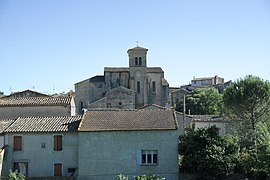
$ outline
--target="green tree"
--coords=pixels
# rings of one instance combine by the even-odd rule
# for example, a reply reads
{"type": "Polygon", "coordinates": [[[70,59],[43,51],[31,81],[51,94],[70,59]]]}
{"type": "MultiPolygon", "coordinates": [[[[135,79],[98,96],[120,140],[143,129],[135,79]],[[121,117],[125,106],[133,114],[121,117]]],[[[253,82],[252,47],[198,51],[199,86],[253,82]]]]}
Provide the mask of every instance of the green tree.
{"type": "Polygon", "coordinates": [[[190,173],[194,173],[200,175],[200,178],[209,179],[219,179],[227,176],[233,173],[234,168],[237,163],[239,155],[239,148],[237,139],[231,136],[228,136],[225,138],[220,137],[218,133],[219,129],[215,126],[212,126],[208,128],[200,128],[196,130],[194,125],[192,128],[187,128],[186,133],[179,138],[179,153],[182,157],[182,163],[180,169],[183,172],[190,173]]]}
{"type": "Polygon", "coordinates": [[[249,75],[243,79],[239,79],[234,83],[230,86],[226,88],[223,97],[224,105],[227,113],[231,118],[237,122],[238,131],[237,131],[242,139],[242,145],[247,146],[256,145],[256,125],[258,122],[267,120],[269,119],[264,116],[269,113],[270,107],[270,83],[267,81],[265,81],[258,77],[249,75]]]}
{"type": "MultiPolygon", "coordinates": [[[[222,95],[218,93],[218,91],[214,88],[199,88],[201,89],[196,89],[191,93],[186,95],[185,101],[186,103],[186,111],[190,110],[190,113],[194,115],[218,114],[220,114],[222,111],[223,104],[222,99],[222,95]]],[[[183,102],[181,102],[177,104],[176,109],[178,111],[183,112],[183,102]]]]}
{"type": "Polygon", "coordinates": [[[256,145],[249,149],[245,148],[242,149],[240,161],[240,168],[241,166],[243,172],[249,177],[255,179],[270,179],[270,165],[269,167],[270,161],[270,133],[269,129],[265,123],[260,122],[256,125],[257,127],[257,132],[256,130],[257,137],[257,141],[256,145]]]}

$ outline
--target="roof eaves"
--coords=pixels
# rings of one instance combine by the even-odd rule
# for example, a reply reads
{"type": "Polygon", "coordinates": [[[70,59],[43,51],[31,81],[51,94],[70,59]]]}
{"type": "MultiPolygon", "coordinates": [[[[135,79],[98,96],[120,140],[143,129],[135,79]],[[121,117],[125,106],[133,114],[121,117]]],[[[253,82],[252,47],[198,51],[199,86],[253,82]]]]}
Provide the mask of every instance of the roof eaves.
{"type": "Polygon", "coordinates": [[[139,129],[141,128],[135,129],[103,129],[87,130],[79,130],[79,132],[106,132],[121,131],[125,131],[123,132],[128,131],[158,131],[173,130],[177,130],[178,128],[176,127],[174,128],[160,128],[144,129],[139,129]]]}

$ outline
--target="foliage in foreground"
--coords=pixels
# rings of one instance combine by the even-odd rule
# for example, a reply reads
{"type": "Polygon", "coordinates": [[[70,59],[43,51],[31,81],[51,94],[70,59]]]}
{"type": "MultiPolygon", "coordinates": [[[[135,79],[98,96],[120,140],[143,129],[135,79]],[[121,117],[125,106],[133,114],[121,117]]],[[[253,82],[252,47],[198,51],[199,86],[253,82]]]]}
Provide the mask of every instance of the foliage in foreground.
{"type": "Polygon", "coordinates": [[[126,175],[120,174],[119,173],[117,180],[128,180],[128,177],[124,176],[126,175]]]}
{"type": "Polygon", "coordinates": [[[11,170],[8,177],[9,180],[24,180],[27,178],[25,176],[20,173],[19,173],[16,171],[12,172],[11,170]]]}
{"type": "Polygon", "coordinates": [[[160,176],[156,175],[142,175],[140,176],[136,176],[135,175],[134,180],[165,180],[165,178],[160,178],[160,176]]]}
{"type": "MultiPolygon", "coordinates": [[[[139,175],[141,176],[136,176],[135,175],[134,180],[165,180],[165,178],[160,178],[160,176],[156,175],[139,175]]],[[[127,179],[129,178],[124,175],[120,174],[119,176],[118,174],[118,180],[129,180],[127,179]]]]}
{"type": "Polygon", "coordinates": [[[270,179],[270,132],[266,124],[264,123],[258,123],[257,128],[257,133],[256,131],[257,137],[257,141],[256,145],[249,149],[245,148],[242,149],[239,165],[243,173],[244,173],[249,177],[257,179],[270,179]]]}
{"type": "Polygon", "coordinates": [[[220,137],[218,133],[219,129],[215,126],[212,126],[208,128],[200,128],[196,130],[194,124],[193,127],[186,129],[186,133],[179,138],[179,153],[182,157],[182,163],[180,167],[180,171],[187,173],[199,174],[201,179],[220,179],[232,174],[239,157],[239,146],[237,142],[237,138],[232,137],[228,136],[224,138],[220,137]]]}
{"type": "Polygon", "coordinates": [[[196,130],[194,127],[185,129],[187,134],[180,136],[179,148],[180,162],[180,171],[187,173],[199,175],[200,179],[223,179],[234,173],[239,173],[250,179],[270,179],[270,130],[266,123],[259,122],[256,127],[257,144],[251,147],[240,149],[240,143],[237,136],[226,136],[223,138],[218,135],[218,129],[214,126],[207,128],[200,128],[196,130]]]}

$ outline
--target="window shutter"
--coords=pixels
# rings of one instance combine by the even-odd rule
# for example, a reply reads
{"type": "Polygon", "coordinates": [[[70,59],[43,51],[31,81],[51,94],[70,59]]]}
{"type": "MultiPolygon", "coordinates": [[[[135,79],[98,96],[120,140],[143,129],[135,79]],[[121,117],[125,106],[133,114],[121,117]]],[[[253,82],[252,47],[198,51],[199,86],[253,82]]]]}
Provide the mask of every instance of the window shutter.
{"type": "Polygon", "coordinates": [[[14,145],[13,150],[16,151],[21,151],[22,149],[22,136],[15,136],[13,137],[14,141],[14,145]]]}
{"type": "Polygon", "coordinates": [[[61,151],[62,149],[62,135],[55,135],[54,138],[54,151],[61,151]]]}
{"type": "Polygon", "coordinates": [[[58,136],[58,150],[60,150],[61,152],[62,148],[62,136],[58,136]]]}
{"type": "Polygon", "coordinates": [[[54,151],[57,151],[57,136],[55,134],[54,139],[54,151]]]}
{"type": "Polygon", "coordinates": [[[142,164],[141,151],[142,150],[137,150],[137,159],[136,157],[137,161],[137,165],[141,165],[142,164]]]}

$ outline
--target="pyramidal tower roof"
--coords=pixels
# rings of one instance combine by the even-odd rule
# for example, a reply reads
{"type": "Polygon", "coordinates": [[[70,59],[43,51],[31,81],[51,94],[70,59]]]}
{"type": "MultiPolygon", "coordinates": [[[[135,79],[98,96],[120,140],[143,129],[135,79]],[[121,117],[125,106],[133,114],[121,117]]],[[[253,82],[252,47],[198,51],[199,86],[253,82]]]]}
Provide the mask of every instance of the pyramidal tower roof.
{"type": "Polygon", "coordinates": [[[126,52],[133,51],[139,51],[143,50],[144,51],[148,51],[148,49],[141,47],[137,45],[136,47],[128,49],[128,51],[126,52]]]}

